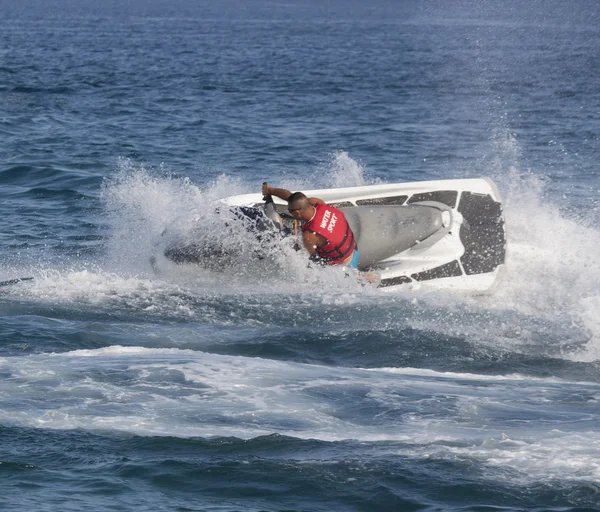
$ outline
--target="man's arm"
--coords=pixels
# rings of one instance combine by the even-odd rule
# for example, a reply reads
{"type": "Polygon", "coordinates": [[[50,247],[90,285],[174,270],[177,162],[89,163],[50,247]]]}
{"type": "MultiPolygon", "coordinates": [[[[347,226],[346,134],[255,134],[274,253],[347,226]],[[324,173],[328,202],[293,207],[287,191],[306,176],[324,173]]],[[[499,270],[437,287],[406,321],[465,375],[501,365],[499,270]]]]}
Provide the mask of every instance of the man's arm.
{"type": "MultiPolygon", "coordinates": [[[[262,195],[267,196],[272,195],[287,201],[292,194],[292,192],[286,189],[272,187],[266,184],[263,184],[262,189],[262,195]]],[[[315,206],[319,204],[326,204],[323,200],[319,198],[312,197],[308,198],[311,205],[315,206]]]]}
{"type": "Polygon", "coordinates": [[[262,194],[266,196],[272,195],[280,198],[287,201],[292,194],[293,193],[286,189],[272,187],[266,184],[263,184],[262,189],[262,194]]]}
{"type": "Polygon", "coordinates": [[[305,231],[303,234],[303,240],[304,246],[308,252],[311,257],[317,248],[326,244],[327,242],[323,237],[313,232],[309,231],[305,231]]]}

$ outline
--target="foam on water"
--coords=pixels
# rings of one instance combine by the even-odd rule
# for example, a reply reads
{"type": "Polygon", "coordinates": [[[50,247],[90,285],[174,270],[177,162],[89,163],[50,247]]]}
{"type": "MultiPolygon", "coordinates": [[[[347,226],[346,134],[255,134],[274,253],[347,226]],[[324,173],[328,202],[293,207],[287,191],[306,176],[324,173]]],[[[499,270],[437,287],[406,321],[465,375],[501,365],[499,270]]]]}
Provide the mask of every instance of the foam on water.
{"type": "MultiPolygon", "coordinates": [[[[323,174],[325,181],[322,186],[325,188],[329,187],[336,188],[358,186],[362,186],[367,184],[366,173],[363,165],[355,160],[345,151],[338,151],[332,156],[332,160],[326,164],[323,174]]],[[[378,182],[377,180],[369,180],[368,184],[374,184],[378,182]]]]}
{"type": "Polygon", "coordinates": [[[376,441],[390,443],[389,450],[410,459],[463,460],[481,465],[485,476],[497,479],[499,470],[513,484],[539,482],[552,478],[596,483],[600,477],[600,437],[594,427],[594,411],[600,403],[599,384],[513,375],[498,377],[423,370],[414,368],[370,369],[330,367],[233,356],[224,356],[189,350],[110,346],[103,349],[0,359],[2,407],[0,421],[3,425],[112,432],[121,431],[142,435],[189,437],[234,436],[246,439],[274,432],[303,439],[376,441]]]}
{"type": "Polygon", "coordinates": [[[579,359],[592,360],[597,358],[600,347],[600,330],[590,305],[598,302],[600,285],[600,269],[595,263],[595,255],[600,249],[600,231],[581,220],[572,218],[545,194],[544,182],[536,175],[529,173],[522,174],[512,168],[502,182],[505,199],[505,209],[508,244],[506,270],[493,295],[486,299],[482,304],[513,310],[523,314],[553,321],[559,320],[567,325],[579,326],[589,331],[590,339],[585,349],[573,357],[579,359]]]}

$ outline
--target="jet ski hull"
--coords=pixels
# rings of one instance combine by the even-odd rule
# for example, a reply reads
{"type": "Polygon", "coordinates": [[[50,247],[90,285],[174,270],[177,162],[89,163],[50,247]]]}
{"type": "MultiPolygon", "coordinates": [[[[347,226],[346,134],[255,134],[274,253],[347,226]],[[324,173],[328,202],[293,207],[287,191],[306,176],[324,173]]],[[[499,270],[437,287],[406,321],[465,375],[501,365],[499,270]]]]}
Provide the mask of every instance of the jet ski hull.
{"type": "MultiPolygon", "coordinates": [[[[302,191],[309,197],[317,197],[343,211],[356,236],[359,253],[359,269],[377,272],[379,287],[382,291],[391,291],[399,289],[440,288],[481,292],[490,289],[503,269],[506,255],[506,243],[505,226],[500,195],[494,182],[488,178],[432,181],[302,191]]],[[[258,193],[228,197],[223,201],[230,206],[260,207],[262,198],[258,193]]],[[[274,197],[276,210],[286,212],[286,202],[274,197]]]]}

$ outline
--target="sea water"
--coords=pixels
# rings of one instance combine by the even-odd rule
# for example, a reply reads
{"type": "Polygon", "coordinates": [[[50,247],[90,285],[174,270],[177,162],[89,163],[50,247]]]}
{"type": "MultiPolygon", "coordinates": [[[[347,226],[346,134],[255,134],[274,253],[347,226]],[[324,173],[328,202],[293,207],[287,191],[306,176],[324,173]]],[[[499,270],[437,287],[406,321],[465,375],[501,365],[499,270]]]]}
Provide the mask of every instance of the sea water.
{"type": "Polygon", "coordinates": [[[0,13],[0,281],[29,276],[35,279],[0,288],[0,507],[6,511],[461,510],[600,510],[600,266],[599,194],[600,130],[600,8],[596,2],[523,1],[287,1],[1,1],[0,13]],[[305,256],[280,243],[267,258],[257,259],[254,237],[225,228],[215,217],[215,201],[231,194],[259,192],[262,182],[295,189],[491,176],[503,195],[508,243],[506,270],[491,293],[477,296],[407,290],[384,295],[331,272],[307,270],[305,256]],[[157,274],[152,264],[168,233],[192,227],[201,236],[240,250],[243,257],[227,269],[175,269],[157,274]]]}

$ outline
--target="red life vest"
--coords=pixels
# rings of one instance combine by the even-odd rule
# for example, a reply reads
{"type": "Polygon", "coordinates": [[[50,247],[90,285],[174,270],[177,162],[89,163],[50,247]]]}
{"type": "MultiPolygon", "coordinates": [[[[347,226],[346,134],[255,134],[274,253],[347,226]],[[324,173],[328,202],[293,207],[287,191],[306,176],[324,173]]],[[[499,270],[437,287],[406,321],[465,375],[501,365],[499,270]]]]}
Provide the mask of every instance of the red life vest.
{"type": "Polygon", "coordinates": [[[353,253],[356,247],[354,236],[350,227],[343,213],[339,210],[326,204],[319,204],[314,207],[316,211],[313,218],[308,222],[303,225],[302,230],[305,231],[309,230],[324,237],[328,242],[324,246],[316,248],[316,252],[319,257],[325,260],[331,265],[342,263],[345,260],[353,253]]]}

